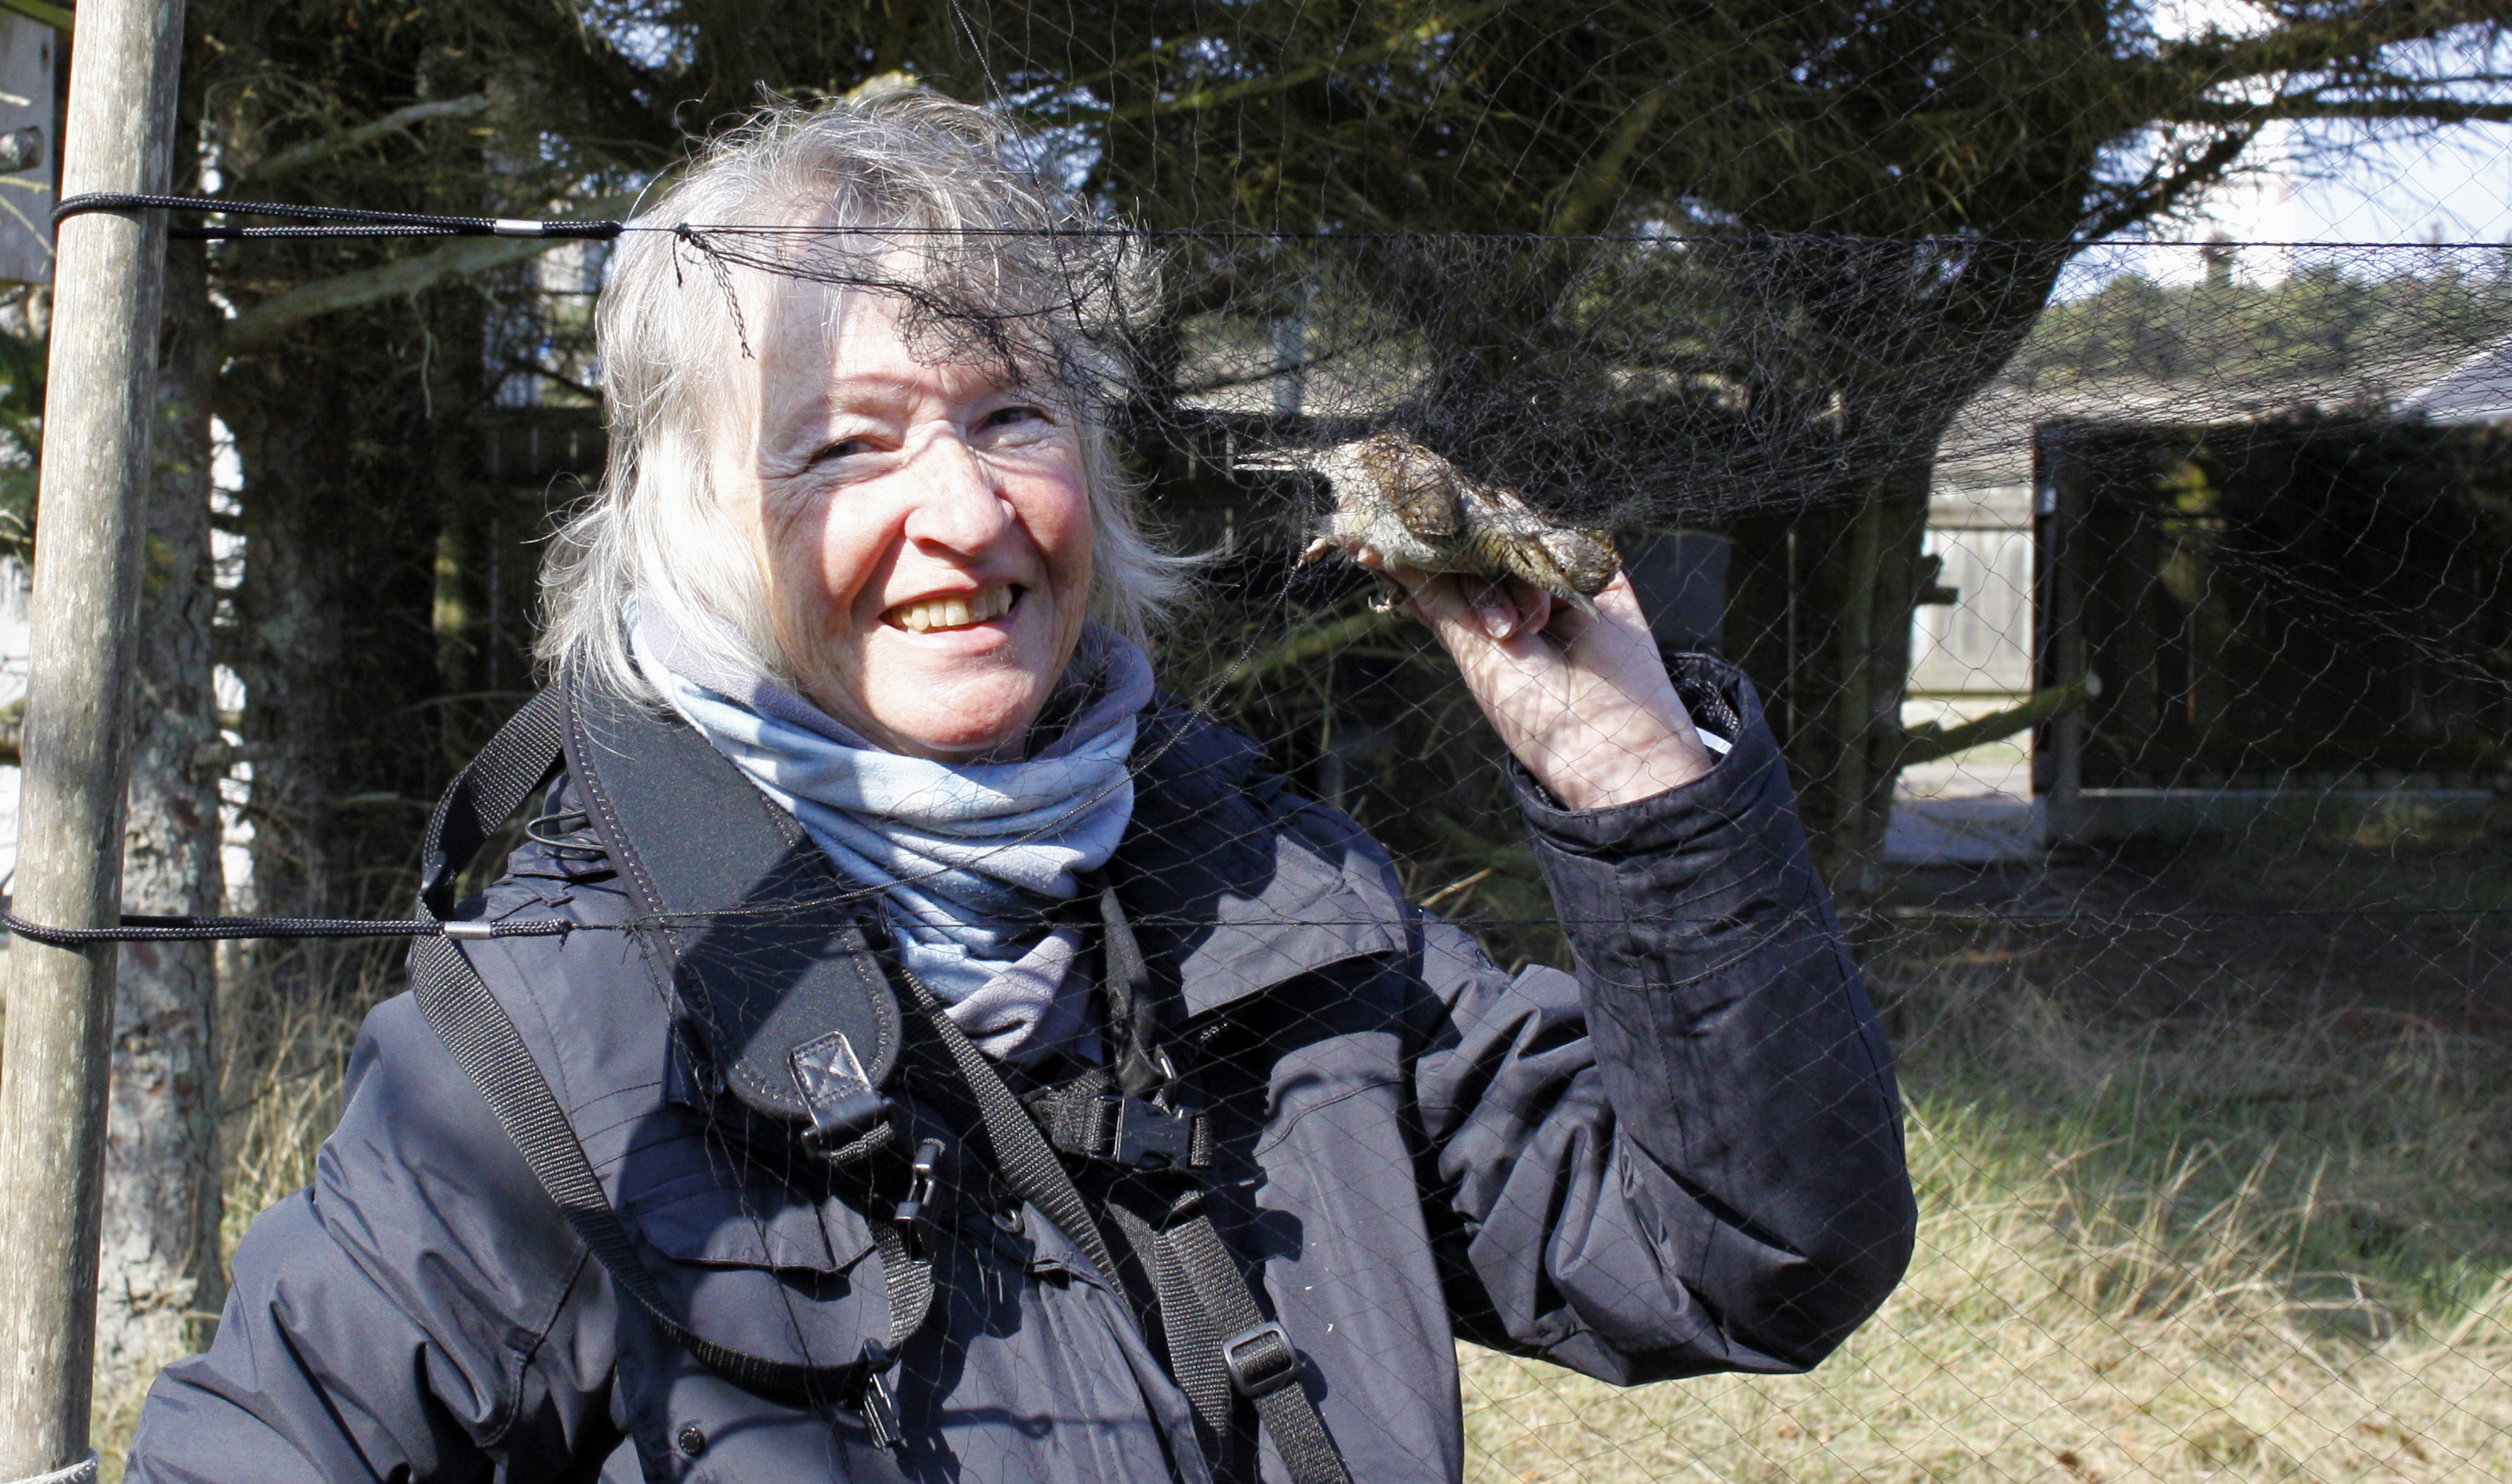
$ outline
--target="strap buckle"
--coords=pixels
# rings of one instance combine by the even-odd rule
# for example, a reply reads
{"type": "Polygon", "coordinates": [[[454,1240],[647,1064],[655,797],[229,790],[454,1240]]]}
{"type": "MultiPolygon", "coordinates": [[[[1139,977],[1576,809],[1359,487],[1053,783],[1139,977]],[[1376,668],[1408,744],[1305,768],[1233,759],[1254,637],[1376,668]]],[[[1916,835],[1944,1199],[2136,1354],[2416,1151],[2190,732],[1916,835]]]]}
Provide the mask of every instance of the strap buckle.
{"type": "Polygon", "coordinates": [[[911,1257],[921,1262],[925,1256],[922,1233],[921,1218],[923,1206],[934,1198],[938,1183],[938,1166],[944,1148],[938,1138],[926,1138],[918,1145],[911,1165],[911,1179],[907,1195],[895,1207],[891,1220],[911,1257]]]}
{"type": "Polygon", "coordinates": [[[1103,1157],[1126,1167],[1149,1171],[1192,1165],[1196,1128],[1202,1115],[1199,1112],[1165,1109],[1140,1098],[1111,1098],[1107,1151],[1103,1157]]]}
{"type": "Polygon", "coordinates": [[[833,1032],[794,1048],[790,1056],[793,1077],[812,1119],[803,1136],[804,1143],[820,1155],[833,1158],[867,1134],[890,1110],[889,1102],[872,1085],[845,1035],[833,1032]]]}
{"type": "Polygon", "coordinates": [[[1278,1321],[1268,1321],[1242,1330],[1221,1343],[1222,1360],[1236,1393],[1252,1401],[1262,1399],[1297,1382],[1302,1360],[1278,1321]]]}
{"type": "Polygon", "coordinates": [[[857,1409],[876,1447],[885,1451],[902,1451],[906,1440],[894,1394],[883,1374],[894,1366],[899,1357],[878,1339],[866,1339],[859,1363],[863,1368],[862,1386],[857,1398],[857,1409]]]}

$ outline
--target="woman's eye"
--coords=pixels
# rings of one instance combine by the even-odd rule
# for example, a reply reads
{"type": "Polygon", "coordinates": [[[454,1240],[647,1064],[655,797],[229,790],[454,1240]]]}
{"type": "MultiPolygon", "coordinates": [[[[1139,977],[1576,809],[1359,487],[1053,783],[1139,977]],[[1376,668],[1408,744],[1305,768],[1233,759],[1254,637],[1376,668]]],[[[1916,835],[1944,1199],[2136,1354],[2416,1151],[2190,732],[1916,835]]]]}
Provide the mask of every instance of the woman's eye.
{"type": "Polygon", "coordinates": [[[864,439],[846,439],[827,446],[813,455],[814,462],[844,458],[870,451],[870,444],[864,439]]]}
{"type": "Polygon", "coordinates": [[[1045,424],[1051,421],[1043,409],[1031,406],[1013,406],[998,410],[981,420],[979,426],[982,431],[1016,427],[1033,424],[1045,424]]]}

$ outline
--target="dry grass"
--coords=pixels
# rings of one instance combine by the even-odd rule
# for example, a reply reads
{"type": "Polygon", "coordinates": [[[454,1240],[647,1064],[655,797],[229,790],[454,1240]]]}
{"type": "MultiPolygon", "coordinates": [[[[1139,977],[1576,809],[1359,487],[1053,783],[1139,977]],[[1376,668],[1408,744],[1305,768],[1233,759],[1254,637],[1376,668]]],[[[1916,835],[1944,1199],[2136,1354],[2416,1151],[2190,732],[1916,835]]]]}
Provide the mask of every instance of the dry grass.
{"type": "MultiPolygon", "coordinates": [[[[1882,965],[1875,977],[1901,1052],[1925,1221],[1912,1273],[1882,1313],[1812,1378],[1714,1378],[1623,1391],[1478,1350],[1465,1356],[1471,1476],[1477,1481],[2039,1480],[2082,1484],[2133,1479],[2472,1480],[2512,1477],[2512,1079],[2503,1046],[2413,1020],[2347,1014],[2288,1023],[2105,1024],[1974,954],[1882,965]]],[[[381,983],[361,971],[334,1002],[292,1008],[243,975],[231,1000],[227,1137],[230,1241],[261,1207],[304,1184],[333,1116],[355,1018],[381,983]]],[[[136,1396],[99,1399],[99,1439],[111,1448],[127,1440],[136,1396]]]]}
{"type": "Polygon", "coordinates": [[[1472,1477],[1479,1481],[2050,1480],[2475,1480],[2512,1476],[2512,1272],[2506,1258],[2503,1048],[2412,1025],[2376,1036],[2348,1022],[2132,1029],[2082,1025],[2021,981],[1931,976],[1899,986],[1912,1158],[1924,1204],[1919,1250],[1907,1281],[1876,1318],[1811,1378],[1718,1378],[1624,1391],[1477,1350],[1466,1357],[1472,1477]]]}
{"type": "MultiPolygon", "coordinates": [[[[393,989],[389,951],[348,950],[324,944],[320,969],[312,974],[275,973],[235,954],[221,962],[221,1151],[224,1164],[222,1244],[229,1254],[259,1212],[312,1182],[316,1152],[337,1118],[340,1091],[355,1035],[366,1008],[393,989]],[[277,983],[309,981],[320,987],[316,993],[282,993],[277,983]]],[[[140,1377],[96,1396],[93,1417],[94,1441],[104,1462],[105,1484],[116,1484],[148,1381],[140,1377]]]]}

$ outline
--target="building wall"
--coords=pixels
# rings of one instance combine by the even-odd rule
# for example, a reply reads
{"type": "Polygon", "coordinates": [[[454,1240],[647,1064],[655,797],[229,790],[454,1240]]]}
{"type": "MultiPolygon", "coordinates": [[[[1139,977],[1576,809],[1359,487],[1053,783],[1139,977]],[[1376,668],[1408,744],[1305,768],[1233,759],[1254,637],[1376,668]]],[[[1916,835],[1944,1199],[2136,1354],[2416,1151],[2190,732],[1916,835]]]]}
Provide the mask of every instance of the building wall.
{"type": "Polygon", "coordinates": [[[1915,696],[2015,695],[2031,689],[2032,543],[2028,484],[2008,486],[1941,488],[1933,502],[1925,550],[1943,563],[1938,584],[1954,592],[1951,603],[1923,605],[1914,611],[1910,692],[1915,696]]]}

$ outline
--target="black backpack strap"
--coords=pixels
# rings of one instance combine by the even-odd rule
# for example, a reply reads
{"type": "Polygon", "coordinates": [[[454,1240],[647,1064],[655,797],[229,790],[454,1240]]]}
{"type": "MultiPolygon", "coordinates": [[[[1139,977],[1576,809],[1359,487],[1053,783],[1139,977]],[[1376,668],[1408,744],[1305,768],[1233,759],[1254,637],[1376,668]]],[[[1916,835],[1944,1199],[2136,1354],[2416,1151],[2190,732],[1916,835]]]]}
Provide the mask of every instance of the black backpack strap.
{"type": "MultiPolygon", "coordinates": [[[[929,1313],[933,1292],[930,1264],[911,1253],[893,1227],[874,1224],[888,1289],[889,1335],[847,1363],[822,1367],[773,1360],[717,1345],[671,1318],[660,1287],[638,1254],[634,1237],[610,1202],[563,1108],[512,1022],[455,939],[429,937],[415,941],[410,963],[413,995],[424,1017],[472,1081],[542,1188],[619,1290],[644,1308],[670,1339],[710,1369],[760,1394],[802,1407],[842,1401],[859,1409],[878,1445],[894,1448],[904,1440],[885,1378],[902,1347],[929,1313]]],[[[419,914],[433,921],[451,910],[452,884],[476,853],[524,801],[557,771],[564,759],[565,706],[554,686],[541,692],[507,723],[449,789],[430,822],[419,914]]]]}
{"type": "Polygon", "coordinates": [[[520,805],[552,777],[562,764],[567,710],[559,686],[539,690],[501,728],[447,789],[432,813],[425,838],[419,918],[440,922],[452,912],[458,877],[520,805]]]}
{"type": "MultiPolygon", "coordinates": [[[[1111,1207],[1140,1254],[1148,1244],[1151,1271],[1169,1344],[1172,1373],[1216,1442],[1229,1435],[1229,1392],[1249,1398],[1280,1453],[1295,1484],[1350,1484],[1350,1474],[1300,1381],[1303,1363],[1278,1323],[1267,1318],[1201,1204],[1200,1191],[1189,1191],[1168,1222],[1157,1230],[1114,1202],[1111,1207]]],[[[908,987],[913,1009],[941,1048],[973,1105],[997,1167],[1011,1190],[1056,1224],[1113,1283],[1119,1279],[1113,1252],[1078,1185],[1029,1111],[989,1060],[961,1031],[929,990],[901,964],[892,969],[908,987]]]]}

